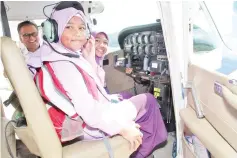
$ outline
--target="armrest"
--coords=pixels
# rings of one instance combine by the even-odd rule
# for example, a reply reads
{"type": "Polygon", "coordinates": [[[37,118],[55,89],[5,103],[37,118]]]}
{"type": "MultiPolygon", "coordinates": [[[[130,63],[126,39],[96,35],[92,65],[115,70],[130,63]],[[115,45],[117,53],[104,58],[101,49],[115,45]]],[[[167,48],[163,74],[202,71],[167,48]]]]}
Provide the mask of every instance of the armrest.
{"type": "Polygon", "coordinates": [[[237,153],[236,152],[221,136],[211,125],[205,118],[203,119],[198,119],[194,111],[191,107],[189,107],[181,110],[180,109],[180,114],[181,118],[192,133],[198,137],[198,138],[203,144],[211,153],[215,158],[232,158],[237,157],[237,153]]]}

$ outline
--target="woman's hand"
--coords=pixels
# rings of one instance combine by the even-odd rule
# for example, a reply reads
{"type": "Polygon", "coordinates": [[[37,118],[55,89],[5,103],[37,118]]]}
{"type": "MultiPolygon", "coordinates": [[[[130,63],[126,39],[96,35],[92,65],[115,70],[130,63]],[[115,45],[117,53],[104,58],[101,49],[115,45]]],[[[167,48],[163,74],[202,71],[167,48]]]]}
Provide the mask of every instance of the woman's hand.
{"type": "Polygon", "coordinates": [[[119,100],[122,101],[123,100],[123,96],[120,94],[117,95],[119,100]]]}
{"type": "Polygon", "coordinates": [[[89,40],[87,42],[83,47],[82,52],[83,57],[91,64],[95,72],[97,73],[98,66],[96,62],[95,55],[95,39],[91,36],[89,40]]]}
{"type": "Polygon", "coordinates": [[[82,52],[83,57],[88,61],[91,62],[93,62],[94,65],[94,61],[96,64],[95,57],[95,39],[91,36],[92,37],[88,39],[86,43],[83,47],[82,52]]]}
{"type": "Polygon", "coordinates": [[[140,125],[136,124],[133,126],[131,126],[127,128],[122,129],[120,133],[119,134],[124,137],[124,138],[130,142],[130,149],[134,151],[136,151],[138,147],[142,144],[142,134],[139,129],[140,127],[140,125]]]}

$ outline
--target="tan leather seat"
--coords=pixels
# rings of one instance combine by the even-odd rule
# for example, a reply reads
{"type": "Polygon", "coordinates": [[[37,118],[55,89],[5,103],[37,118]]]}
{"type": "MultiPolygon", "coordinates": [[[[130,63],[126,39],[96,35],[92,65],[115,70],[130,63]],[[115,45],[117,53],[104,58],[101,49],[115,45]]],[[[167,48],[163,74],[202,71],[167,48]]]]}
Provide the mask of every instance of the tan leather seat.
{"type": "MultiPolygon", "coordinates": [[[[73,145],[65,146],[63,149],[63,158],[76,158],[80,157],[84,158],[88,157],[93,158],[104,158],[108,157],[108,154],[105,147],[104,143],[101,141],[91,141],[87,142],[83,141],[80,141],[80,142],[72,144],[73,145]],[[74,152],[77,151],[77,153],[74,152]]],[[[109,140],[112,147],[114,155],[114,157],[119,158],[127,158],[130,156],[127,154],[132,152],[130,150],[129,152],[129,147],[127,142],[121,136],[117,136],[109,140]]]]}
{"type": "MultiPolygon", "coordinates": [[[[15,91],[18,96],[20,102],[26,117],[28,126],[25,128],[20,128],[20,139],[24,142],[31,152],[44,158],[62,158],[87,157],[94,158],[92,157],[102,158],[109,157],[103,141],[83,142],[78,142],[68,146],[62,147],[57,136],[52,123],[48,115],[47,111],[43,102],[33,81],[22,56],[18,48],[15,43],[9,38],[5,37],[1,37],[1,56],[3,63],[4,67],[6,71],[10,81],[13,86],[15,91]]],[[[129,151],[129,143],[120,136],[115,137],[110,139],[111,144],[116,157],[121,158],[128,158],[132,151],[129,151]]]]}

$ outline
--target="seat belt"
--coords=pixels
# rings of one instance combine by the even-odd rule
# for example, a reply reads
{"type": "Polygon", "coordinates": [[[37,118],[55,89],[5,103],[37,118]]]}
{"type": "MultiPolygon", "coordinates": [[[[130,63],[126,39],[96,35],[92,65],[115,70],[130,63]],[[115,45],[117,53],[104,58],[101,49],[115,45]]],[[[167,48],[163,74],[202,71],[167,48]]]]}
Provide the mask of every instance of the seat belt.
{"type": "Polygon", "coordinates": [[[114,158],[114,154],[110,143],[107,135],[106,137],[105,134],[102,132],[101,132],[103,136],[103,140],[107,150],[109,154],[109,158],[114,158]]]}

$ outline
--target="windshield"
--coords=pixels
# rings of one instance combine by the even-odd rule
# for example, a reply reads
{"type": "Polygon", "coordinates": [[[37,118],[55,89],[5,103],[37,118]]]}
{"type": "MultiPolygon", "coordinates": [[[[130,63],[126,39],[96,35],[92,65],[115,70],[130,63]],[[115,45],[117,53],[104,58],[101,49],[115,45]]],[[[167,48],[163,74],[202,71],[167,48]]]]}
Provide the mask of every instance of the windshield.
{"type": "Polygon", "coordinates": [[[221,36],[226,46],[227,47],[231,50],[235,52],[237,52],[237,8],[237,1],[207,1],[205,2],[212,17],[221,36]]]}
{"type": "Polygon", "coordinates": [[[92,18],[96,18],[97,22],[98,22],[96,26],[95,25],[93,29],[99,31],[105,31],[108,35],[110,40],[109,43],[109,52],[115,51],[120,49],[118,42],[118,35],[120,31],[127,27],[141,25],[155,23],[157,19],[161,19],[160,18],[158,7],[156,1],[149,1],[149,3],[144,3],[144,1],[127,1],[126,3],[122,1],[103,1],[104,9],[104,10],[101,14],[93,15],[92,18]]]}

